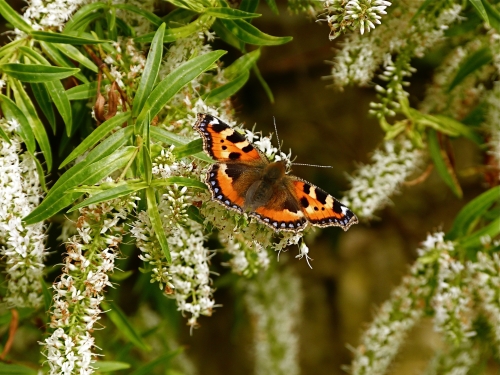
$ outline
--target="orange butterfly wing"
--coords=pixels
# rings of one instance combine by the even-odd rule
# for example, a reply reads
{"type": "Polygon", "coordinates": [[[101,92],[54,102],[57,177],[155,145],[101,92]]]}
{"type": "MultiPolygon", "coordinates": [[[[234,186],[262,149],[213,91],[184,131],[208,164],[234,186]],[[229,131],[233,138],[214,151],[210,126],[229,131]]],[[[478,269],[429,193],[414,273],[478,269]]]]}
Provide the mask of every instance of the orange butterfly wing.
{"type": "Polygon", "coordinates": [[[244,136],[220,120],[208,114],[203,114],[199,113],[197,122],[193,127],[202,135],[204,146],[204,150],[215,160],[223,163],[240,162],[257,162],[261,163],[268,160],[249,142],[248,142],[244,136]]]}
{"type": "Polygon", "coordinates": [[[291,175],[296,195],[304,215],[311,224],[320,227],[339,226],[346,232],[351,225],[358,223],[356,215],[348,208],[332,196],[321,189],[305,181],[291,175]]]}

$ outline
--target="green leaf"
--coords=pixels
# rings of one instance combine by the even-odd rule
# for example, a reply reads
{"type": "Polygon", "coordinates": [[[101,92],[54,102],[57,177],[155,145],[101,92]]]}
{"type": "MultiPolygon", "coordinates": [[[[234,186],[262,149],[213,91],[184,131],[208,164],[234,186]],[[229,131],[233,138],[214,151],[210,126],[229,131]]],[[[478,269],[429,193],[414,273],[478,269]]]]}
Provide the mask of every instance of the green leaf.
{"type": "Polygon", "coordinates": [[[143,107],[136,120],[136,134],[142,134],[142,122],[148,118],[154,118],[159,112],[173,97],[176,93],[206,70],[210,69],[217,60],[227,52],[225,51],[216,50],[203,55],[198,56],[190,60],[178,67],[173,71],[157,85],[147,99],[143,107]]]}
{"type": "Polygon", "coordinates": [[[12,144],[11,141],[6,133],[3,129],[3,128],[0,127],[0,137],[5,140],[8,144],[12,144]]]}
{"type": "Polygon", "coordinates": [[[485,246],[481,243],[481,239],[485,237],[494,238],[500,233],[500,216],[484,227],[478,230],[472,234],[460,240],[461,245],[467,248],[472,248],[476,247],[485,246]]]}
{"type": "Polygon", "coordinates": [[[49,218],[72,203],[82,195],[82,193],[70,193],[66,194],[66,191],[82,184],[87,184],[89,185],[97,183],[115,171],[125,166],[134,154],[136,149],[135,147],[129,146],[116,151],[112,154],[96,162],[88,164],[86,163],[80,163],[71,168],[72,173],[70,177],[65,178],[64,182],[52,188],[46,197],[36,209],[23,219],[28,224],[33,224],[49,218]]]}
{"type": "Polygon", "coordinates": [[[47,170],[51,171],[52,165],[52,154],[50,145],[46,131],[42,123],[41,122],[33,104],[24,89],[22,84],[17,80],[13,80],[11,87],[14,93],[15,100],[18,107],[25,115],[30,125],[32,131],[39,145],[47,164],[47,170]]]}
{"type": "Polygon", "coordinates": [[[162,18],[162,22],[166,23],[169,28],[173,25],[177,25],[181,24],[183,25],[189,22],[197,13],[193,11],[185,9],[179,8],[177,8],[172,11],[162,18]]]}
{"type": "MultiPolygon", "coordinates": [[[[151,137],[159,141],[168,145],[173,145],[177,147],[185,145],[191,141],[187,138],[157,127],[151,127],[150,129],[151,133],[151,137]]],[[[214,160],[212,159],[203,151],[192,155],[198,159],[210,163],[214,163],[214,160]]]]}
{"type": "Polygon", "coordinates": [[[108,8],[108,4],[104,2],[95,2],[90,4],[89,4],[82,7],[75,13],[72,16],[70,20],[66,24],[63,33],[66,34],[77,31],[85,29],[88,24],[93,21],[104,16],[106,11],[100,11],[103,9],[108,8]]]}
{"type": "Polygon", "coordinates": [[[98,127],[81,143],[71,152],[61,164],[58,169],[62,168],[82,154],[93,147],[96,144],[107,134],[113,129],[127,121],[130,117],[130,112],[124,112],[116,115],[103,123],[98,127]]]}
{"type": "Polygon", "coordinates": [[[147,375],[152,374],[155,367],[163,363],[167,362],[171,359],[178,355],[181,351],[182,353],[182,348],[170,352],[163,355],[132,372],[130,375],[147,375]]]}
{"type": "Polygon", "coordinates": [[[454,240],[465,235],[470,232],[471,226],[480,219],[483,214],[495,203],[500,202],[500,186],[496,186],[483,193],[469,202],[468,204],[463,207],[455,218],[451,229],[446,235],[447,240],[454,240]]]}
{"type": "Polygon", "coordinates": [[[260,48],[253,51],[243,55],[233,62],[231,65],[224,69],[224,77],[229,80],[232,80],[241,75],[244,71],[248,71],[256,62],[260,57],[260,48]]]}
{"type": "Polygon", "coordinates": [[[279,15],[279,11],[276,3],[275,0],[265,0],[269,7],[270,7],[271,11],[277,15],[279,15]]]}
{"type": "Polygon", "coordinates": [[[18,132],[26,145],[28,151],[33,155],[34,155],[36,148],[35,137],[32,129],[28,120],[23,111],[16,104],[16,103],[6,96],[0,93],[0,104],[3,113],[5,117],[8,121],[17,121],[20,125],[18,132]]]}
{"type": "MultiPolygon", "coordinates": [[[[56,65],[62,67],[71,68],[75,68],[75,64],[65,55],[58,50],[55,46],[55,44],[50,43],[40,42],[40,45],[45,56],[46,56],[56,65]]],[[[20,47],[23,53],[27,55],[35,61],[37,61],[46,65],[52,65],[44,57],[36,52],[32,49],[27,47],[20,47]]],[[[86,76],[80,71],[73,76],[85,84],[89,82],[86,76]]]]}
{"type": "Polygon", "coordinates": [[[454,132],[467,138],[480,145],[484,143],[483,140],[474,130],[458,121],[450,117],[442,115],[433,115],[432,117],[438,121],[443,127],[451,132],[454,132]]]}
{"type": "Polygon", "coordinates": [[[269,86],[262,76],[260,72],[260,71],[256,65],[255,64],[252,68],[252,70],[258,79],[265,92],[267,96],[270,101],[270,103],[274,103],[274,96],[269,86]]]}
{"type": "Polygon", "coordinates": [[[190,219],[202,225],[204,224],[204,219],[202,215],[200,214],[200,210],[196,207],[192,205],[188,207],[186,211],[190,219]]]}
{"type": "Polygon", "coordinates": [[[245,45],[242,41],[237,38],[222,24],[221,20],[216,19],[212,26],[213,31],[215,32],[220,39],[242,52],[244,52],[245,45]]]}
{"type": "Polygon", "coordinates": [[[32,154],[33,159],[35,162],[40,184],[44,192],[47,193],[48,191],[45,180],[45,173],[41,164],[39,160],[33,155],[32,154]]]}
{"type": "Polygon", "coordinates": [[[166,260],[170,265],[172,261],[166,236],[163,228],[161,219],[157,205],[155,193],[154,189],[152,187],[146,188],[147,208],[148,215],[151,221],[151,224],[158,240],[164,253],[166,260]]]}
{"type": "Polygon", "coordinates": [[[260,17],[262,14],[246,12],[241,10],[225,7],[210,7],[206,9],[205,14],[218,18],[225,19],[238,19],[253,18],[260,17]]]}
{"type": "Polygon", "coordinates": [[[131,366],[129,363],[113,361],[97,361],[93,363],[92,364],[92,365],[95,369],[97,372],[101,373],[117,371],[130,368],[131,366]]]}
{"type": "Polygon", "coordinates": [[[214,105],[229,97],[233,95],[243,87],[249,78],[249,72],[250,71],[246,70],[233,80],[224,85],[217,88],[209,92],[206,96],[204,100],[207,105],[214,105]]]}
{"type": "MultiPolygon", "coordinates": [[[[0,362],[0,375],[37,375],[38,371],[34,369],[27,367],[19,365],[13,364],[8,364],[0,362]]],[[[0,3],[4,1],[0,0],[0,3]]]]}
{"type": "Polygon", "coordinates": [[[194,140],[183,146],[178,147],[173,149],[173,153],[177,158],[181,158],[192,155],[196,153],[201,152],[203,149],[203,140],[200,138],[194,140]]]}
{"type": "Polygon", "coordinates": [[[53,300],[51,290],[50,292],[49,288],[46,283],[45,280],[42,279],[41,281],[42,285],[42,290],[44,302],[44,307],[46,312],[48,312],[50,309],[53,300]]]}
{"type": "Polygon", "coordinates": [[[92,204],[96,204],[107,201],[124,196],[129,195],[139,190],[147,188],[149,184],[142,182],[138,183],[130,183],[132,184],[124,183],[119,185],[115,187],[101,192],[96,194],[72,207],[72,208],[67,211],[67,213],[77,210],[83,207],[86,207],[92,204]]]}
{"type": "Polygon", "coordinates": [[[153,13],[130,4],[113,4],[113,7],[131,12],[139,15],[146,19],[152,24],[157,27],[161,26],[164,21],[153,13]]]}
{"type": "Polygon", "coordinates": [[[103,301],[102,304],[104,310],[107,310],[106,315],[114,324],[117,328],[119,333],[129,342],[133,344],[139,349],[145,351],[152,350],[143,340],[140,334],[136,331],[134,327],[129,321],[127,317],[121,309],[114,302],[103,301]]]}
{"type": "Polygon", "coordinates": [[[482,0],[469,0],[483,20],[488,24],[489,24],[489,20],[488,15],[485,8],[484,7],[482,0]]]}
{"type": "MultiPolygon", "coordinates": [[[[70,89],[66,90],[66,95],[70,101],[75,100],[83,100],[92,98],[97,95],[98,82],[94,81],[89,83],[76,86],[70,89]]],[[[101,80],[101,87],[102,87],[110,83],[109,80],[101,80]]]]}
{"type": "Polygon", "coordinates": [[[56,133],[56,120],[53,108],[51,99],[46,87],[43,83],[31,83],[30,85],[32,89],[35,98],[39,106],[42,110],[51,127],[54,134],[56,133]]]}
{"type": "Polygon", "coordinates": [[[428,133],[428,137],[429,151],[437,171],[443,180],[450,188],[457,197],[462,198],[463,195],[462,190],[457,180],[456,175],[446,154],[440,147],[436,131],[431,128],[428,133]]]}
{"type": "MultiPolygon", "coordinates": [[[[72,116],[72,112],[70,103],[63,86],[60,81],[49,81],[45,83],[47,91],[61,116],[66,126],[66,131],[68,135],[71,135],[72,123],[73,125],[72,116]]],[[[44,57],[32,50],[26,47],[20,47],[20,50],[27,56],[31,59],[43,65],[50,66],[50,64],[44,57]]],[[[42,43],[42,47],[48,47],[49,45],[42,43]]]]}
{"type": "Polygon", "coordinates": [[[448,93],[452,90],[466,78],[470,74],[474,72],[480,68],[484,65],[490,63],[493,59],[490,48],[486,47],[477,51],[468,57],[461,65],[450,85],[448,88],[448,93]]]}
{"type": "Polygon", "coordinates": [[[166,0],[171,3],[177,7],[186,9],[191,10],[198,13],[203,13],[205,10],[205,8],[210,6],[210,3],[206,1],[202,0],[166,0]]]}
{"type": "Polygon", "coordinates": [[[50,43],[69,44],[74,45],[88,45],[106,43],[110,43],[113,41],[107,40],[100,40],[92,38],[84,38],[66,34],[41,31],[32,31],[31,34],[35,40],[43,41],[50,43]]]}
{"type": "Polygon", "coordinates": [[[5,0],[0,0],[0,13],[5,19],[9,23],[16,28],[22,31],[27,34],[31,34],[32,30],[31,26],[11,7],[8,4],[5,0]]]}
{"type": "Polygon", "coordinates": [[[483,0],[484,10],[485,8],[487,15],[488,13],[488,19],[489,25],[495,29],[496,31],[500,32],[500,14],[497,9],[490,4],[487,0],[483,0]]]}
{"type": "Polygon", "coordinates": [[[9,64],[1,64],[0,69],[6,74],[14,78],[24,82],[44,82],[64,79],[73,75],[80,71],[78,68],[71,68],[51,66],[36,64],[7,63],[9,64]]]}
{"type": "Polygon", "coordinates": [[[160,187],[172,185],[176,184],[176,185],[205,190],[208,188],[204,183],[194,179],[183,177],[170,177],[165,179],[157,179],[152,181],[151,186],[154,187],[160,187]]]}
{"type": "Polygon", "coordinates": [[[227,29],[235,35],[240,40],[245,43],[257,45],[281,45],[291,41],[294,38],[290,37],[277,37],[264,33],[249,23],[243,20],[225,20],[221,19],[221,21],[227,29]]]}
{"type": "MultiPolygon", "coordinates": [[[[206,28],[212,23],[212,17],[207,15],[203,15],[194,21],[184,26],[179,27],[175,28],[166,29],[164,35],[163,43],[173,42],[179,39],[188,37],[193,34],[206,28]]],[[[135,43],[149,43],[153,40],[155,33],[150,33],[134,38],[135,43]]]]}
{"type": "Polygon", "coordinates": [[[151,184],[152,176],[152,164],[151,157],[149,149],[145,143],[143,146],[143,163],[144,177],[148,185],[151,184]]]}
{"type": "Polygon", "coordinates": [[[135,117],[139,114],[145,102],[152,90],[156,81],[162,60],[163,52],[163,39],[166,26],[164,22],[158,29],[152,42],[151,46],[138,89],[136,91],[133,103],[132,115],[135,117]]]}
{"type": "Polygon", "coordinates": [[[241,10],[249,12],[255,12],[257,9],[260,1],[258,0],[242,0],[240,5],[239,8],[241,10]]]}
{"type": "Polygon", "coordinates": [[[61,52],[73,60],[76,61],[90,70],[95,73],[98,73],[98,68],[94,62],[80,52],[77,48],[72,45],[68,44],[62,44],[54,43],[53,45],[61,52]]]}

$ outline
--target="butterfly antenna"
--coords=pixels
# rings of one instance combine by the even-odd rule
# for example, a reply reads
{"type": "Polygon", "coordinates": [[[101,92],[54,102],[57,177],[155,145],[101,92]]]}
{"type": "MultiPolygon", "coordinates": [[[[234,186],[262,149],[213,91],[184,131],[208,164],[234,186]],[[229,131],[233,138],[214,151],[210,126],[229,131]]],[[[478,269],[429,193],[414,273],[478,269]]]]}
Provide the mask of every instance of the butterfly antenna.
{"type": "Polygon", "coordinates": [[[273,116],[274,125],[276,136],[278,142],[278,146],[280,154],[281,154],[281,144],[279,140],[277,128],[275,117],[273,116]]]}
{"type": "Polygon", "coordinates": [[[333,168],[332,166],[318,165],[309,164],[297,163],[292,163],[292,165],[296,165],[307,166],[323,168],[333,168]]]}

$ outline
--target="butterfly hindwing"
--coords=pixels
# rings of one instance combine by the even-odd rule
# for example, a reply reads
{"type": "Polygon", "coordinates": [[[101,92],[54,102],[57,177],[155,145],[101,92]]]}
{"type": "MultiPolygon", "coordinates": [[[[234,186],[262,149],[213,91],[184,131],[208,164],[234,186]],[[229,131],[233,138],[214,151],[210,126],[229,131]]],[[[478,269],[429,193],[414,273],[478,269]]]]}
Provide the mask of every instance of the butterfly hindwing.
{"type": "Polygon", "coordinates": [[[197,122],[194,127],[199,132],[203,139],[204,149],[209,155],[217,161],[225,163],[238,162],[260,162],[264,158],[250,142],[248,142],[244,136],[220,120],[208,114],[203,114],[199,113],[197,122]]]}
{"type": "Polygon", "coordinates": [[[354,213],[332,196],[321,189],[309,183],[296,177],[293,177],[293,182],[295,193],[304,214],[308,221],[312,224],[319,227],[336,226],[340,226],[344,231],[348,230],[351,225],[357,223],[358,220],[354,213]]]}
{"type": "Polygon", "coordinates": [[[292,186],[287,178],[282,185],[275,186],[271,197],[268,204],[257,208],[250,215],[256,218],[263,223],[277,231],[291,231],[295,232],[300,231],[306,226],[307,222],[306,218],[304,215],[296,197],[293,191],[293,184],[292,186]]]}

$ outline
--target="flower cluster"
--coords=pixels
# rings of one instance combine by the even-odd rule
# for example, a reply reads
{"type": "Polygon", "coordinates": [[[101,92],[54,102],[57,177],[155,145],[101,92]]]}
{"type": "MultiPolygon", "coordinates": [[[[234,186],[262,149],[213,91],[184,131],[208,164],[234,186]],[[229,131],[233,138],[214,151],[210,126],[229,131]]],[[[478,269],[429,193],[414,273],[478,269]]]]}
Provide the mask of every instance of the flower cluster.
{"type": "Polygon", "coordinates": [[[342,202],[353,210],[361,219],[370,219],[374,217],[374,213],[390,202],[390,196],[396,192],[410,175],[419,169],[422,164],[423,158],[422,151],[414,146],[408,139],[402,138],[398,138],[394,140],[385,141],[382,148],[375,150],[372,156],[372,164],[362,166],[356,171],[354,175],[349,177],[351,188],[345,195],[342,202]]]}
{"type": "Polygon", "coordinates": [[[38,174],[33,156],[23,151],[22,142],[15,133],[20,125],[14,120],[8,121],[1,119],[0,128],[10,137],[10,143],[0,138],[0,199],[2,203],[0,207],[0,250],[7,273],[7,294],[4,302],[13,307],[39,307],[42,302],[42,276],[44,268],[44,261],[47,254],[45,247],[45,226],[41,223],[27,225],[22,222],[22,218],[30,213],[39,203],[42,197],[42,190],[40,186],[38,174]]]}
{"type": "MultiPolygon", "coordinates": [[[[400,284],[391,294],[391,298],[381,306],[374,320],[363,334],[360,346],[354,350],[354,359],[350,368],[352,375],[380,375],[384,374],[397,353],[408,332],[418,321],[423,315],[426,302],[432,292],[432,288],[428,281],[436,276],[432,263],[426,263],[417,261],[410,269],[409,275],[405,276],[400,284]]],[[[422,258],[434,251],[439,250],[443,247],[448,248],[443,239],[443,233],[437,233],[428,237],[419,250],[419,254],[422,258]]]]}
{"type": "Polygon", "coordinates": [[[105,289],[110,286],[109,276],[114,270],[114,261],[119,254],[118,250],[124,231],[122,223],[135,207],[134,201],[125,199],[103,203],[98,206],[86,208],[80,210],[81,215],[77,222],[78,235],[73,236],[66,245],[66,256],[64,260],[62,274],[53,286],[54,292],[50,326],[54,331],[43,343],[51,375],[60,374],[75,374],[86,375],[95,372],[92,364],[96,355],[93,351],[95,349],[94,338],[91,334],[102,313],[100,305],[104,298],[105,289]]]}
{"type": "Polygon", "coordinates": [[[23,16],[26,21],[31,24],[35,30],[50,30],[52,29],[62,31],[66,23],[70,18],[80,7],[88,2],[88,0],[54,0],[50,1],[36,0],[30,0],[23,16]]]}
{"type": "Polygon", "coordinates": [[[289,271],[280,273],[277,269],[247,281],[245,299],[247,308],[254,323],[254,346],[256,361],[255,374],[260,375],[268,374],[285,375],[299,375],[298,352],[299,348],[298,338],[294,331],[296,330],[298,325],[302,301],[302,297],[300,279],[289,271]]]}
{"type": "Polygon", "coordinates": [[[333,40],[347,30],[355,30],[359,29],[361,36],[365,31],[369,31],[376,28],[376,24],[381,24],[381,19],[383,15],[387,14],[386,9],[391,6],[391,2],[383,0],[324,0],[325,18],[329,25],[331,30],[329,39],[333,40]]]}

